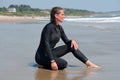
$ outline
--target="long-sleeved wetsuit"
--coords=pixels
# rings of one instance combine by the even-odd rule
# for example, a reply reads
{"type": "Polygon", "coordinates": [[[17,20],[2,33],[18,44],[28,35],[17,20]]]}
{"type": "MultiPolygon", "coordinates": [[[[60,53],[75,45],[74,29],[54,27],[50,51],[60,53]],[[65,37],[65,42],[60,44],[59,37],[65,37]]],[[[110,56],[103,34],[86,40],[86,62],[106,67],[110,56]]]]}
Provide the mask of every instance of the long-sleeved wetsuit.
{"type": "Polygon", "coordinates": [[[55,60],[56,64],[57,62],[58,68],[59,69],[63,69],[67,66],[67,62],[64,60],[60,58],[62,56],[68,53],[68,52],[72,52],[74,56],[80,60],[84,63],[88,60],[79,50],[73,50],[75,49],[70,47],[71,45],[71,40],[68,39],[62,27],[63,26],[57,25],[56,25],[53,23],[48,23],[43,29],[41,36],[41,39],[40,44],[36,53],[35,58],[36,62],[44,67],[44,68],[51,69],[51,60],[55,60]],[[64,41],[65,45],[57,47],[58,48],[54,48],[56,44],[60,39],[60,38],[64,41]]]}

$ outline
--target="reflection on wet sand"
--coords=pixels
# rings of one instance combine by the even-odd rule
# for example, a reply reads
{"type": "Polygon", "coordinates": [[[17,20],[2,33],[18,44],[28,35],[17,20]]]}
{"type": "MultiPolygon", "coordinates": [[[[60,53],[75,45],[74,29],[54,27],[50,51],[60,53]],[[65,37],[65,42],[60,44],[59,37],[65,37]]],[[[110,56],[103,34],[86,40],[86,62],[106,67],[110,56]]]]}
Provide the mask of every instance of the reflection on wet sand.
{"type": "Polygon", "coordinates": [[[66,72],[63,70],[59,71],[61,70],[57,71],[55,71],[49,70],[38,68],[37,72],[36,70],[35,80],[67,80],[66,76],[66,72]]]}
{"type": "Polygon", "coordinates": [[[35,75],[35,80],[83,80],[85,78],[89,77],[90,75],[94,75],[95,74],[95,70],[93,69],[88,68],[79,70],[77,68],[77,71],[72,70],[74,71],[69,70],[71,71],[66,70],[69,72],[67,72],[64,70],[53,71],[44,69],[38,68],[35,75]],[[68,75],[71,74],[73,75],[68,75]]]}
{"type": "Polygon", "coordinates": [[[94,70],[96,69],[87,68],[86,69],[82,69],[78,71],[80,72],[74,71],[78,73],[74,73],[72,77],[70,78],[73,78],[69,80],[82,80],[91,76],[92,75],[96,74],[96,70],[98,69],[94,70]]]}

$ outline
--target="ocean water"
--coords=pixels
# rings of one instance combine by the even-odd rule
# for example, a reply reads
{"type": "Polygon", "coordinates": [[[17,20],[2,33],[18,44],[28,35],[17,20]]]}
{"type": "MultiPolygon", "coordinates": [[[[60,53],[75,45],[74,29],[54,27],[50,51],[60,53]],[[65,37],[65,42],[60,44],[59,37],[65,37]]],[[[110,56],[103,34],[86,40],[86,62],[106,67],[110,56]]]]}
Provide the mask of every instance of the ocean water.
{"type": "MultiPolygon", "coordinates": [[[[15,79],[24,80],[112,80],[116,80],[120,79],[120,75],[119,77],[120,71],[120,57],[119,59],[120,53],[120,17],[112,17],[110,18],[68,18],[62,23],[60,24],[64,27],[65,32],[69,39],[74,39],[78,42],[79,48],[92,62],[97,64],[101,66],[103,68],[99,69],[87,69],[85,65],[79,61],[70,53],[61,58],[63,58],[68,61],[68,67],[64,70],[55,72],[53,71],[38,69],[34,60],[34,56],[36,51],[39,44],[41,32],[45,24],[49,22],[46,18],[42,20],[36,19],[30,22],[20,22],[10,23],[12,22],[6,23],[0,23],[0,52],[1,50],[0,57],[0,79],[3,80],[17,80],[15,79]]],[[[64,44],[61,40],[60,41],[56,46],[58,46],[64,44]]]]}

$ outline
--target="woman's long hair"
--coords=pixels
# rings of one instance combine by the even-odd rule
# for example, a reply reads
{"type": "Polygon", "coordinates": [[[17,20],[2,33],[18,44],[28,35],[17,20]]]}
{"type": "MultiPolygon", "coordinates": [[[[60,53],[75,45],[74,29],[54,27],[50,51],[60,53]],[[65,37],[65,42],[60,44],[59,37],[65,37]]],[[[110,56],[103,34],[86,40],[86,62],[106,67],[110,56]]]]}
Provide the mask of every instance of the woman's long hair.
{"type": "Polygon", "coordinates": [[[50,14],[50,20],[51,22],[56,24],[55,14],[59,14],[61,9],[62,10],[64,9],[60,7],[53,7],[50,14]]]}

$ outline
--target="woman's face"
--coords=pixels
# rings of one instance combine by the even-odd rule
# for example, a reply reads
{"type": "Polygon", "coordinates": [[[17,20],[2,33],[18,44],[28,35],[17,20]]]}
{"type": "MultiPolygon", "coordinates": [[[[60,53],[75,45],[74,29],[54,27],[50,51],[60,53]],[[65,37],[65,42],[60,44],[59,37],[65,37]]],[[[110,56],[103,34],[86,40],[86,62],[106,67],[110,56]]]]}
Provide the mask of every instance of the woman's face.
{"type": "Polygon", "coordinates": [[[59,22],[63,22],[64,20],[64,10],[59,10],[59,14],[55,14],[56,21],[59,22]]]}

